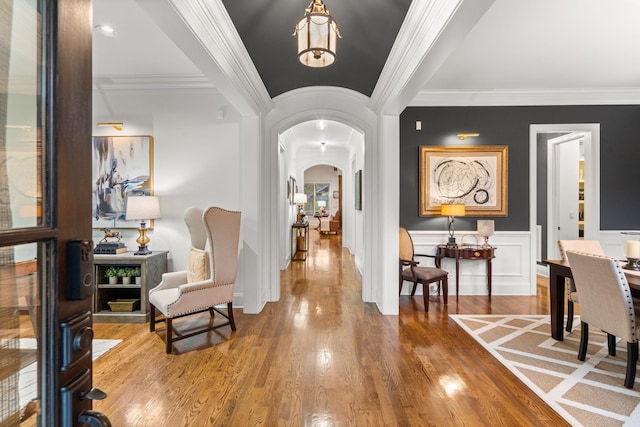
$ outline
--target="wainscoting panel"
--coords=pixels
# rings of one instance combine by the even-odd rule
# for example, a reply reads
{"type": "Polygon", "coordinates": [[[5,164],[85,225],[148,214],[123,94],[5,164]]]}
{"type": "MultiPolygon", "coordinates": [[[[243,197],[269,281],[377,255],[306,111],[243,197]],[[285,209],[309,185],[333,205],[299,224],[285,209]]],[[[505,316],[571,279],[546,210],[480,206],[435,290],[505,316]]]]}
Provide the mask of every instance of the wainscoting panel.
{"type": "MultiPolygon", "coordinates": [[[[535,254],[531,254],[530,232],[499,232],[490,238],[489,243],[496,248],[495,253],[496,258],[492,261],[492,295],[536,295],[535,276],[532,260],[535,254]]],[[[478,260],[460,260],[460,295],[486,295],[487,291],[486,268],[486,262],[478,260]]],[[[410,231],[414,244],[416,253],[435,254],[437,245],[446,243],[448,235],[444,233],[429,231],[410,231]]],[[[444,259],[441,267],[449,272],[449,295],[455,295],[455,259],[444,259]]],[[[466,245],[471,241],[475,242],[475,238],[469,238],[470,233],[457,235],[458,245],[463,241],[466,245]]],[[[403,287],[403,294],[409,293],[410,287],[408,283],[403,287]]],[[[430,260],[418,260],[427,265],[433,265],[430,260]]],[[[422,293],[420,285],[417,293],[422,293]]]]}

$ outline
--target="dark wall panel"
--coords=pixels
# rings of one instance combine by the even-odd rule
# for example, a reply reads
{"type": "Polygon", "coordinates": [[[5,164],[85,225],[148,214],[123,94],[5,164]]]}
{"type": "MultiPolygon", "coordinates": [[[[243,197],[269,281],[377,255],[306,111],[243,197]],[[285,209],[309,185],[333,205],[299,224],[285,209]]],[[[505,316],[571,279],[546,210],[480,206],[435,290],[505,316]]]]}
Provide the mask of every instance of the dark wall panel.
{"type": "MultiPolygon", "coordinates": [[[[507,145],[509,149],[508,170],[508,217],[494,217],[497,231],[524,231],[529,229],[529,128],[531,124],[600,123],[600,166],[601,230],[640,229],[640,198],[635,196],[640,177],[640,143],[636,140],[640,134],[640,105],[626,106],[544,106],[522,107],[409,107],[401,114],[400,122],[400,225],[412,230],[446,230],[446,219],[439,217],[419,217],[419,145],[448,146],[493,145],[507,145]],[[479,132],[480,136],[461,141],[454,135],[459,132],[479,132]],[[415,125],[417,120],[422,121],[422,131],[416,131],[415,125]]],[[[456,218],[456,230],[476,230],[476,217],[456,218]]],[[[546,165],[538,164],[538,175],[546,173],[546,165]]]]}

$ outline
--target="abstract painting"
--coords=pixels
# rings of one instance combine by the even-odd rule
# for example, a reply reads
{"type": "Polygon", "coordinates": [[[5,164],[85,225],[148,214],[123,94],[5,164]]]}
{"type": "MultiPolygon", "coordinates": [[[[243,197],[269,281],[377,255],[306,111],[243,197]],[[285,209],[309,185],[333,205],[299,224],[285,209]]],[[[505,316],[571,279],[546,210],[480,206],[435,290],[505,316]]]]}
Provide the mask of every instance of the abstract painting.
{"type": "Polygon", "coordinates": [[[507,166],[508,146],[498,146],[444,147],[438,146],[420,146],[420,216],[439,215],[441,204],[465,204],[467,216],[507,216],[507,166]]]}
{"type": "Polygon", "coordinates": [[[92,215],[94,228],[138,228],[140,221],[126,221],[125,213],[127,196],[153,195],[153,138],[149,136],[95,136],[93,140],[92,153],[93,157],[92,182],[92,215]]]}

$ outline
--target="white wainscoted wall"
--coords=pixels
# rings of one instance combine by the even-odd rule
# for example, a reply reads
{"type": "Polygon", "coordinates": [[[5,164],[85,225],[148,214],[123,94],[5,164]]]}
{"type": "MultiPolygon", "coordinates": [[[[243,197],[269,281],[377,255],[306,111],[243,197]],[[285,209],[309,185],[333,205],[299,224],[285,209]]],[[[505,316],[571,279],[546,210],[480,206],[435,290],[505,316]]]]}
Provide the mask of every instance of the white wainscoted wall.
{"type": "MultiPolygon", "coordinates": [[[[492,266],[492,295],[536,295],[536,280],[532,260],[536,257],[531,251],[531,233],[524,231],[522,232],[497,232],[489,239],[489,243],[496,248],[492,266]]],[[[460,260],[460,274],[459,295],[482,295],[487,293],[486,260],[460,260]]],[[[437,245],[446,243],[448,234],[442,232],[428,231],[409,231],[414,243],[415,253],[435,254],[437,245]]],[[[456,284],[455,267],[455,260],[444,258],[441,267],[449,272],[449,295],[455,295],[456,284]]],[[[456,234],[457,243],[474,244],[483,240],[474,232],[461,232],[456,234]]],[[[402,294],[409,294],[412,286],[405,281],[402,294]]],[[[425,265],[433,265],[433,259],[417,259],[425,265]]],[[[419,285],[416,294],[422,294],[421,284],[419,285]]]]}

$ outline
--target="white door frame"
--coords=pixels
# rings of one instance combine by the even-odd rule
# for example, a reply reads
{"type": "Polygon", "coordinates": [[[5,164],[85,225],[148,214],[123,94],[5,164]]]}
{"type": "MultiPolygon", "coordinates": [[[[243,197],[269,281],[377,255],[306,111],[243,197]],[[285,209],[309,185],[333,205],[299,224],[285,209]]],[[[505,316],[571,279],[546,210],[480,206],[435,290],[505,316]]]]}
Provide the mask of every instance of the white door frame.
{"type": "MultiPolygon", "coordinates": [[[[600,239],[600,123],[580,123],[578,124],[530,124],[530,232],[531,238],[530,242],[531,264],[532,277],[534,278],[537,270],[535,257],[537,241],[536,227],[537,223],[537,133],[574,132],[580,132],[591,133],[591,140],[589,144],[584,146],[585,166],[585,198],[584,213],[591,220],[585,225],[584,232],[585,239],[600,239]]],[[[531,291],[533,295],[536,291],[536,283],[532,280],[531,291]]]]}

